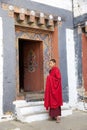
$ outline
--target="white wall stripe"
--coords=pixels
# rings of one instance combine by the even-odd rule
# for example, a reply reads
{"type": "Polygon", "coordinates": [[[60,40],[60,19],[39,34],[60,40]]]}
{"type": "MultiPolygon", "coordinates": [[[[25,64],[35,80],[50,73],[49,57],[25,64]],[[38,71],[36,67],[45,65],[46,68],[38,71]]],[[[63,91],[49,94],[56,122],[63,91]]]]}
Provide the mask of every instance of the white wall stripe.
{"type": "Polygon", "coordinates": [[[3,27],[2,18],[0,16],[0,117],[3,113],[3,27]]]}
{"type": "Polygon", "coordinates": [[[76,74],[75,59],[75,51],[74,40],[73,36],[74,38],[73,30],[67,29],[66,30],[66,45],[67,59],[67,67],[68,79],[69,93],[69,103],[72,107],[73,106],[77,103],[77,88],[76,90],[77,84],[77,78],[76,74]]]}
{"type": "Polygon", "coordinates": [[[30,0],[33,1],[41,3],[52,6],[60,8],[67,10],[72,11],[72,1],[70,0],[49,0],[51,1],[47,0],[30,0]]]}

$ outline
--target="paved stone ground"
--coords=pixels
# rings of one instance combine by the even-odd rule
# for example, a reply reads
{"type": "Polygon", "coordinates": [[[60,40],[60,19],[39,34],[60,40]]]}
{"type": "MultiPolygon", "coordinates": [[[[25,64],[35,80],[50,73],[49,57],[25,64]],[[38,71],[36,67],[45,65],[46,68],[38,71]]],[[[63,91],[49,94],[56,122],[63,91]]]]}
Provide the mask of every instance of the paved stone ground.
{"type": "Polygon", "coordinates": [[[62,117],[61,119],[61,123],[56,123],[56,121],[49,120],[41,121],[34,122],[30,123],[22,123],[18,121],[11,121],[1,122],[0,125],[0,130],[87,130],[87,114],[86,112],[78,111],[74,111],[72,115],[66,117],[62,117]]]}

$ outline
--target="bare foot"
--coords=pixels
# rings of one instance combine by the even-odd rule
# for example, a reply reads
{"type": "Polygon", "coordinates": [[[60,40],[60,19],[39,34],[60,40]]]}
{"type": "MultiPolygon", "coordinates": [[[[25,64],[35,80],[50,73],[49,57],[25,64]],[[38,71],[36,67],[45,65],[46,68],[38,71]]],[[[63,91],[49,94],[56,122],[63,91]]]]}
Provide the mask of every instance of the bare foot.
{"type": "Polygon", "coordinates": [[[56,122],[59,123],[60,123],[60,119],[61,120],[59,116],[56,117],[56,122]]]}

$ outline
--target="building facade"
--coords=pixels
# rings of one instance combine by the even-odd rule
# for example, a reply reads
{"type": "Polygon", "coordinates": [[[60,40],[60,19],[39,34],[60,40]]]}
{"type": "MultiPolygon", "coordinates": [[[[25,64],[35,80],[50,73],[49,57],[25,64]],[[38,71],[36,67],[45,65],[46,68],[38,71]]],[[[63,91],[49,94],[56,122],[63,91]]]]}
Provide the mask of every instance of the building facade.
{"type": "Polygon", "coordinates": [[[86,52],[87,46],[86,47],[87,41],[87,33],[86,35],[87,31],[87,7],[86,9],[87,5],[87,1],[85,0],[79,0],[81,1],[76,0],[76,1],[74,0],[73,3],[73,14],[74,20],[73,18],[74,28],[74,32],[75,48],[75,55],[76,59],[77,73],[78,76],[77,81],[77,87],[78,99],[81,99],[83,94],[84,95],[85,95],[86,98],[87,94],[87,79],[86,81],[87,77],[87,70],[86,66],[87,67],[86,63],[87,55],[86,56],[87,50],[86,52]]]}
{"type": "MultiPolygon", "coordinates": [[[[13,102],[17,100],[25,99],[26,95],[32,93],[43,92],[44,94],[46,76],[47,76],[49,70],[48,66],[48,62],[50,58],[54,58],[57,60],[57,64],[61,70],[62,78],[63,97],[63,101],[70,104],[71,106],[75,106],[78,101],[79,96],[78,95],[78,88],[82,88],[82,81],[83,77],[82,74],[81,49],[82,51],[81,42],[81,34],[77,33],[78,27],[78,21],[80,20],[79,16],[75,16],[74,12],[77,11],[73,7],[75,6],[74,1],[67,0],[67,2],[59,0],[58,2],[51,1],[50,3],[46,1],[32,0],[33,1],[27,0],[18,0],[20,1],[15,0],[11,1],[12,0],[2,0],[0,3],[0,60],[0,91],[1,89],[0,98],[0,115],[7,111],[14,111],[14,107],[13,102]],[[78,39],[77,36],[78,35],[78,39]]],[[[86,37],[82,36],[84,43],[86,43],[86,37]]],[[[83,14],[84,18],[86,16],[83,14]]],[[[83,19],[83,17],[80,18],[83,19]]]]}

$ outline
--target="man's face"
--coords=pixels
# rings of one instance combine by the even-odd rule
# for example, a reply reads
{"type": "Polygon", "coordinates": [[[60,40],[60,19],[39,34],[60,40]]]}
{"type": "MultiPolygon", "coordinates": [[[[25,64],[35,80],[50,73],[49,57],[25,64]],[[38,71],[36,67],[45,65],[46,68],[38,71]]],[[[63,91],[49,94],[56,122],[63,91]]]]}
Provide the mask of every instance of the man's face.
{"type": "Polygon", "coordinates": [[[55,63],[52,61],[49,62],[49,67],[51,68],[55,66],[55,63]]]}

